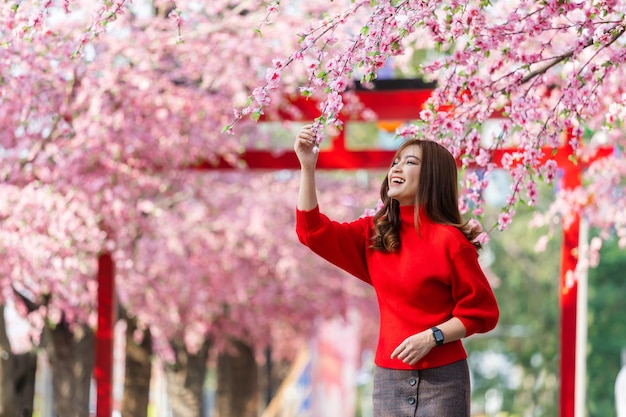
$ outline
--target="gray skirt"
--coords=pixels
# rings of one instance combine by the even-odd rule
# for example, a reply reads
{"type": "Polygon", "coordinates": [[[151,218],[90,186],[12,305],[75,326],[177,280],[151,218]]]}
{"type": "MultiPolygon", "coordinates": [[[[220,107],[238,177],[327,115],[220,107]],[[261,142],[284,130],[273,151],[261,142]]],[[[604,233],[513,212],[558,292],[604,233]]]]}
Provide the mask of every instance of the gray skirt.
{"type": "Polygon", "coordinates": [[[468,365],[465,359],[452,364],[424,370],[398,370],[376,367],[374,371],[373,402],[373,417],[470,417],[470,382],[468,365]]]}

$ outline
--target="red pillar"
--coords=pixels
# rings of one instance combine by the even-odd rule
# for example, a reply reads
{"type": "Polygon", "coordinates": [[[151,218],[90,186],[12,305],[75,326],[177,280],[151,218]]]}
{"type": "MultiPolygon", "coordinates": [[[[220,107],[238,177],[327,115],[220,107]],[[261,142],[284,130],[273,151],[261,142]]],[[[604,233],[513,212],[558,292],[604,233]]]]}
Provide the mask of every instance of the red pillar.
{"type": "Polygon", "coordinates": [[[575,391],[576,336],[577,283],[573,275],[577,262],[576,250],[579,242],[579,215],[575,215],[575,221],[567,228],[563,230],[562,261],[561,267],[560,286],[561,331],[560,340],[560,373],[561,377],[560,386],[560,417],[574,417],[575,391]]]}
{"type": "Polygon", "coordinates": [[[96,387],[97,404],[96,417],[111,417],[112,413],[112,382],[113,360],[113,342],[115,315],[114,264],[112,257],[108,252],[100,255],[98,262],[98,325],[95,337],[96,338],[94,376],[96,387]]]}
{"type": "MultiPolygon", "coordinates": [[[[574,274],[578,261],[578,253],[580,222],[580,212],[569,213],[574,220],[568,225],[563,224],[563,235],[560,280],[560,310],[561,314],[560,345],[560,397],[559,401],[560,417],[574,417],[575,411],[576,344],[577,308],[577,294],[578,284],[574,274]]],[[[569,160],[560,164],[564,172],[562,186],[566,190],[571,190],[581,185],[582,166],[569,160]]],[[[565,149],[561,149],[568,154],[573,153],[565,149]]]]}

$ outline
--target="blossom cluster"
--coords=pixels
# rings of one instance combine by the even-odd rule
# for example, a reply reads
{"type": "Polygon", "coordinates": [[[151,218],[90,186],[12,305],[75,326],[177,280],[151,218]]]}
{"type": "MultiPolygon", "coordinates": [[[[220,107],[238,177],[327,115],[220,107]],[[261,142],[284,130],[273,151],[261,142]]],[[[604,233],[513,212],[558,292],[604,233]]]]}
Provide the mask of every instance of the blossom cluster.
{"type": "MultiPolygon", "coordinates": [[[[221,349],[234,337],[260,349],[278,339],[291,339],[295,345],[313,331],[314,315],[342,315],[351,289],[331,268],[301,262],[302,251],[289,227],[293,215],[294,181],[285,186],[271,175],[243,172],[236,178],[223,172],[205,175],[195,169],[224,165],[242,168],[240,153],[245,145],[259,148],[271,142],[245,121],[240,124],[239,141],[219,135],[222,127],[258,82],[289,81],[290,75],[278,77],[269,68],[283,69],[286,60],[274,59],[281,52],[298,46],[296,32],[307,25],[303,17],[276,21],[280,3],[182,0],[144,1],[67,0],[63,2],[24,0],[0,9],[0,30],[4,41],[0,53],[0,174],[3,198],[0,202],[0,248],[3,252],[1,303],[13,303],[32,325],[31,338],[36,345],[44,325],[67,324],[72,331],[82,326],[96,328],[97,263],[100,253],[110,253],[115,263],[115,288],[121,308],[138,323],[138,334],[148,328],[155,340],[155,354],[172,361],[171,340],[184,340],[184,348],[195,352],[210,335],[221,349]],[[302,283],[302,270],[328,274],[328,285],[302,283]]],[[[257,95],[265,113],[281,112],[281,95],[269,93],[267,100],[257,95]]],[[[298,10],[317,17],[329,10],[326,0],[312,0],[298,10]]],[[[284,344],[284,354],[296,352],[293,345],[284,344]]],[[[347,185],[328,187],[346,193],[347,185]]]]}
{"type": "MultiPolygon", "coordinates": [[[[319,124],[340,125],[341,98],[349,97],[344,87],[358,81],[365,85],[376,78],[382,66],[424,47],[434,51],[412,72],[425,79],[437,82],[437,87],[414,125],[403,128],[398,134],[406,137],[417,136],[441,142],[462,161],[464,168],[481,168],[481,174],[469,174],[463,181],[461,208],[478,216],[482,214],[483,192],[488,183],[488,174],[499,164],[510,173],[512,184],[504,207],[495,227],[504,231],[513,219],[518,204],[538,205],[538,183],[552,184],[559,193],[585,193],[600,186],[599,177],[610,175],[623,180],[621,172],[597,174],[616,167],[594,158],[595,148],[585,133],[612,126],[603,146],[623,151],[623,99],[619,80],[625,76],[623,44],[625,5],[621,2],[593,2],[465,1],[427,2],[412,0],[355,1],[349,10],[325,20],[302,35],[300,46],[277,72],[276,78],[281,78],[290,63],[310,56],[310,69],[304,92],[321,91],[325,94],[320,102],[319,124]],[[568,190],[561,186],[559,175],[569,161],[574,164],[596,164],[580,190],[568,190]],[[481,140],[480,127],[486,120],[503,119],[502,131],[485,145],[481,140]],[[339,25],[344,25],[347,36],[339,38],[339,25]],[[507,152],[501,162],[492,160],[500,152],[507,152]]],[[[618,185],[604,203],[617,209],[609,218],[600,214],[600,207],[585,202],[584,209],[593,226],[601,226],[608,219],[612,230],[621,233],[620,207],[623,191],[618,185]]],[[[578,213],[575,205],[552,213],[567,224],[570,213],[578,213]]],[[[278,89],[280,84],[266,83],[264,89],[278,89]]]]}

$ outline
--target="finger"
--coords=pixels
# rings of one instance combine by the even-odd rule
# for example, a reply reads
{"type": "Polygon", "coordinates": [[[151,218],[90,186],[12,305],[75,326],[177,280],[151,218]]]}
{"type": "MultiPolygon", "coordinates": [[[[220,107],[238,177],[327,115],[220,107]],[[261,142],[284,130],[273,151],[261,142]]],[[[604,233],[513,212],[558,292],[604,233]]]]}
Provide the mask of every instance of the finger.
{"type": "Polygon", "coordinates": [[[300,141],[310,142],[314,140],[313,136],[310,132],[302,131],[301,131],[298,136],[298,139],[302,140],[300,141]]]}
{"type": "Polygon", "coordinates": [[[299,138],[298,141],[299,145],[303,147],[304,148],[310,148],[315,145],[315,141],[311,138],[299,138]]]}
{"type": "Polygon", "coordinates": [[[395,357],[399,360],[403,361],[403,363],[410,354],[410,350],[405,347],[406,346],[400,346],[402,347],[398,347],[397,350],[395,357]]]}
{"type": "Polygon", "coordinates": [[[312,133],[312,125],[304,125],[306,126],[302,127],[299,133],[301,135],[311,135],[312,133]]]}
{"type": "Polygon", "coordinates": [[[392,359],[393,359],[397,358],[400,353],[403,349],[402,345],[401,345],[396,348],[395,348],[390,357],[392,359]]]}
{"type": "Polygon", "coordinates": [[[407,349],[402,354],[398,355],[398,359],[402,360],[402,362],[407,364],[412,365],[416,363],[419,357],[419,355],[417,355],[417,353],[407,349]]]}

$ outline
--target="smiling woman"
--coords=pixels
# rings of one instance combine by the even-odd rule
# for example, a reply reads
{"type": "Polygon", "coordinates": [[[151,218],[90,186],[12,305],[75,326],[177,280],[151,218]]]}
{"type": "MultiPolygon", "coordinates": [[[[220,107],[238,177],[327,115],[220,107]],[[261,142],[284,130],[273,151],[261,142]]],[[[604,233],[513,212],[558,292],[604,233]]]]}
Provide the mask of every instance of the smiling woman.
{"type": "Polygon", "coordinates": [[[412,205],[416,203],[416,197],[418,188],[422,153],[421,147],[416,144],[404,148],[393,162],[388,175],[388,196],[396,200],[402,205],[412,205]]]}
{"type": "Polygon", "coordinates": [[[479,264],[477,251],[482,246],[475,240],[480,232],[461,217],[458,206],[457,162],[446,148],[432,141],[410,140],[399,147],[380,189],[382,207],[372,216],[364,216],[354,221],[341,223],[332,220],[320,212],[316,193],[315,170],[318,154],[314,149],[317,139],[311,125],[306,125],[297,134],[294,147],[301,166],[300,186],[297,206],[296,229],[300,241],[320,256],[374,287],[379,302],[380,326],[374,373],[373,414],[380,417],[393,417],[406,415],[464,417],[470,416],[470,383],[466,352],[460,339],[475,333],[486,332],[494,328],[499,316],[499,310],[492,290],[479,264]]]}

